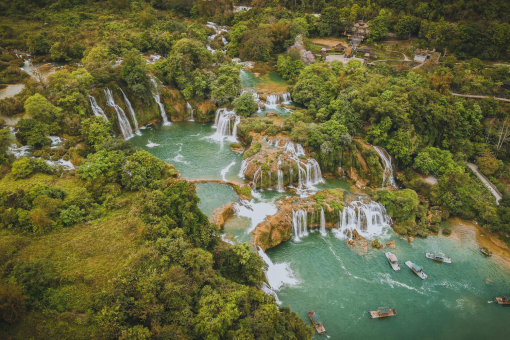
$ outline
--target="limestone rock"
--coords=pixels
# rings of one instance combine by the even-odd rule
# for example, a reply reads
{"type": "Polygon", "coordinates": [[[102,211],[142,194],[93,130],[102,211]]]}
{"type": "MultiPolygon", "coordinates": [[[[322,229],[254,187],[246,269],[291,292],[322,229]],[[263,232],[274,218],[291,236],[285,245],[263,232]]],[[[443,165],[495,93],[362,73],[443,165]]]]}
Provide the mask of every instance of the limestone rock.
{"type": "Polygon", "coordinates": [[[392,249],[396,248],[396,244],[394,240],[391,240],[387,242],[386,245],[388,248],[392,248],[392,249]]]}
{"type": "Polygon", "coordinates": [[[227,219],[234,215],[235,209],[234,210],[235,203],[229,203],[213,211],[212,215],[209,219],[210,222],[217,225],[221,228],[223,227],[227,219]]]}

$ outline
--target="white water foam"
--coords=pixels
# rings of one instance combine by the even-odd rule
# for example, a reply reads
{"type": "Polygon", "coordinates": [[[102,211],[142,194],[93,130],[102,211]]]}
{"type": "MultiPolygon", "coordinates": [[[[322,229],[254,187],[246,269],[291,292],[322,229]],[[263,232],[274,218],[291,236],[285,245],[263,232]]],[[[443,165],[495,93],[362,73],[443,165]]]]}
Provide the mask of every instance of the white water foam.
{"type": "Polygon", "coordinates": [[[154,143],[150,140],[148,140],[148,144],[147,142],[146,147],[152,148],[155,147],[160,146],[160,144],[154,143]]]}
{"type": "Polygon", "coordinates": [[[221,174],[223,181],[227,181],[226,177],[225,177],[226,175],[229,171],[232,166],[236,164],[234,160],[233,162],[231,162],[228,166],[221,170],[220,174],[221,174]]]}

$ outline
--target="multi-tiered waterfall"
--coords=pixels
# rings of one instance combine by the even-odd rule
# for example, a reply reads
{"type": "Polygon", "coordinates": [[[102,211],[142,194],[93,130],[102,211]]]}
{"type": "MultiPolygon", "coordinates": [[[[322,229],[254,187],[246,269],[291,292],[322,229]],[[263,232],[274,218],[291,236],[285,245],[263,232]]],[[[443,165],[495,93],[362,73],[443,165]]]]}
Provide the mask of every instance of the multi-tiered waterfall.
{"type": "Polygon", "coordinates": [[[141,136],[141,132],[140,131],[135,113],[129,100],[121,88],[121,90],[125,103],[129,113],[130,113],[132,119],[135,126],[135,133],[139,136],[141,136]]]}
{"type": "Polygon", "coordinates": [[[163,126],[167,126],[171,125],[171,122],[169,121],[165,111],[164,106],[161,102],[160,97],[160,95],[158,91],[158,87],[156,79],[152,76],[151,75],[150,79],[153,85],[153,88],[152,93],[155,100],[159,107],[163,122],[163,126]]]}
{"type": "Polygon", "coordinates": [[[237,137],[236,139],[237,131],[237,126],[240,122],[240,116],[238,116],[234,110],[230,111],[225,108],[221,108],[216,111],[216,115],[214,127],[216,128],[216,132],[212,137],[213,139],[221,141],[227,139],[233,142],[237,142],[237,137]]]}
{"type": "Polygon", "coordinates": [[[384,165],[383,181],[381,186],[384,187],[385,185],[386,184],[395,188],[397,187],[394,178],[393,174],[392,159],[390,154],[383,148],[379,146],[373,146],[374,150],[376,151],[383,161],[384,165]],[[387,179],[386,181],[386,177],[387,175],[387,179]]]}
{"type": "Polygon", "coordinates": [[[339,220],[338,227],[335,231],[337,237],[342,238],[348,237],[352,239],[352,232],[355,230],[362,236],[366,238],[372,238],[382,233],[384,229],[390,226],[391,218],[387,215],[385,207],[382,204],[372,201],[365,203],[361,201],[355,201],[345,206],[343,211],[339,212],[339,220]]]}
{"type": "Polygon", "coordinates": [[[133,137],[132,129],[128,119],[127,118],[123,110],[116,104],[115,103],[112,91],[108,88],[107,87],[104,91],[106,98],[106,104],[114,108],[117,114],[118,119],[120,128],[123,135],[124,139],[128,139],[133,137]]]}
{"type": "Polygon", "coordinates": [[[102,117],[105,121],[108,121],[108,119],[105,114],[101,107],[98,105],[94,97],[90,95],[89,98],[91,106],[92,111],[94,115],[98,117],[102,117]]]}

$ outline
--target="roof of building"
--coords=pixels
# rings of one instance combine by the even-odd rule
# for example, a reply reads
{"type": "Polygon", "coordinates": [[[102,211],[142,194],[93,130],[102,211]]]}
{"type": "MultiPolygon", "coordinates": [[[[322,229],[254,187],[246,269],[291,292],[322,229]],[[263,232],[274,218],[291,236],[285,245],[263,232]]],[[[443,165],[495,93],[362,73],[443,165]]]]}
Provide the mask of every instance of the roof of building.
{"type": "Polygon", "coordinates": [[[378,310],[379,313],[382,314],[387,314],[391,313],[391,309],[388,307],[379,307],[378,310]]]}
{"type": "Polygon", "coordinates": [[[389,257],[390,261],[395,262],[397,262],[397,257],[393,254],[389,255],[389,257]]]}
{"type": "Polygon", "coordinates": [[[311,315],[313,316],[312,317],[313,321],[317,324],[321,324],[323,323],[321,319],[317,313],[315,313],[311,315]]]}
{"type": "Polygon", "coordinates": [[[421,271],[422,269],[422,267],[418,265],[413,263],[412,265],[415,270],[417,271],[421,271]]]}

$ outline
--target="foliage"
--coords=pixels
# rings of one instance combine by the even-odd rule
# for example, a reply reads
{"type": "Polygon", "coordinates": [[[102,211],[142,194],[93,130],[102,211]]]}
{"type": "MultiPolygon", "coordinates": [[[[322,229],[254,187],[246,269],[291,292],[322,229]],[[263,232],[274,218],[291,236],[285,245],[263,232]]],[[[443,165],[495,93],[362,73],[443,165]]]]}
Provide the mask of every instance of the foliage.
{"type": "Polygon", "coordinates": [[[244,93],[235,99],[232,104],[236,113],[244,117],[248,117],[255,113],[257,111],[258,107],[257,103],[254,101],[252,93],[248,92],[244,92],[244,93]]]}
{"type": "Polygon", "coordinates": [[[289,56],[285,57],[281,56],[278,58],[277,65],[278,72],[282,77],[283,79],[293,81],[297,78],[300,72],[305,66],[304,62],[299,59],[294,61],[293,58],[289,56]]]}
{"type": "Polygon", "coordinates": [[[334,73],[329,64],[325,63],[316,63],[304,68],[301,72],[294,87],[292,94],[293,100],[302,104],[312,110],[318,110],[327,106],[338,90],[338,84],[334,73]]]}
{"type": "Polygon", "coordinates": [[[0,282],[0,320],[6,323],[15,323],[19,321],[25,312],[26,308],[25,303],[25,298],[19,286],[14,285],[10,284],[4,284],[0,282]]]}
{"type": "Polygon", "coordinates": [[[25,157],[23,157],[13,163],[12,169],[12,173],[15,178],[20,179],[26,178],[32,174],[33,169],[29,159],[25,157]]]}
{"type": "Polygon", "coordinates": [[[47,124],[38,121],[34,119],[23,119],[25,118],[19,120],[15,127],[18,131],[16,134],[16,136],[21,143],[27,145],[32,146],[38,148],[51,144],[51,140],[47,136],[49,133],[49,128],[47,124]]]}
{"type": "Polygon", "coordinates": [[[239,93],[241,89],[240,71],[238,67],[233,65],[226,65],[221,66],[218,70],[216,79],[211,83],[212,90],[211,93],[211,97],[212,101],[216,103],[216,105],[223,105],[227,103],[232,101],[239,93]]]}
{"type": "Polygon", "coordinates": [[[437,148],[430,147],[425,149],[417,155],[413,166],[425,174],[433,173],[437,176],[440,176],[454,172],[459,173],[464,172],[463,167],[456,164],[452,157],[451,153],[446,150],[441,150],[437,148]]]}
{"type": "Polygon", "coordinates": [[[92,148],[98,149],[98,147],[113,138],[110,133],[111,129],[111,124],[109,121],[105,121],[102,117],[91,117],[93,118],[86,119],[81,122],[81,127],[80,131],[83,136],[85,144],[92,148]]]}

